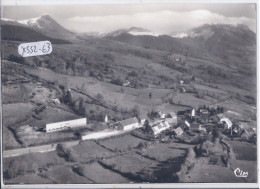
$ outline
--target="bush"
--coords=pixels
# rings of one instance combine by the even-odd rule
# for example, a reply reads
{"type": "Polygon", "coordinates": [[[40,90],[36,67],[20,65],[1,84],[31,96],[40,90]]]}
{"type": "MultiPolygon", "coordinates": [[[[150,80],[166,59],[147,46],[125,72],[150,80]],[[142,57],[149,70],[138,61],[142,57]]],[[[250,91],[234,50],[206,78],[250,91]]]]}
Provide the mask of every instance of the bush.
{"type": "Polygon", "coordinates": [[[121,78],[117,77],[119,78],[113,79],[112,78],[111,83],[117,85],[122,86],[123,84],[123,80],[122,82],[121,78]]]}
{"type": "Polygon", "coordinates": [[[105,101],[104,100],[104,98],[102,94],[98,93],[96,97],[97,100],[101,102],[105,101]]]}
{"type": "Polygon", "coordinates": [[[134,77],[138,77],[138,75],[135,71],[131,71],[128,75],[134,77]]]}
{"type": "Polygon", "coordinates": [[[14,62],[15,62],[23,64],[25,63],[25,59],[23,57],[17,56],[13,54],[12,54],[8,56],[7,60],[14,62]]]}

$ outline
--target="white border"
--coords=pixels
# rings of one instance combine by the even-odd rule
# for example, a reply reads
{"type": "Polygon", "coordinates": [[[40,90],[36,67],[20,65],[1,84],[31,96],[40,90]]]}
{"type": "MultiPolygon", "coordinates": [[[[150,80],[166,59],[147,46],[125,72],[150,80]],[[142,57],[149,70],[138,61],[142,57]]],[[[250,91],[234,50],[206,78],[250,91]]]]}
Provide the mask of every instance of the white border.
{"type": "MultiPolygon", "coordinates": [[[[157,4],[180,3],[195,3],[193,4],[208,3],[210,4],[219,3],[227,4],[232,3],[236,4],[239,3],[255,3],[257,7],[257,58],[257,125],[259,125],[260,111],[259,113],[260,107],[259,99],[260,95],[259,92],[260,66],[258,65],[259,59],[259,13],[258,0],[227,0],[229,1],[221,0],[192,0],[194,1],[188,0],[37,0],[1,0],[1,15],[3,6],[9,6],[42,5],[64,5],[87,4],[145,4],[152,4],[159,3],[157,4]]],[[[52,184],[30,185],[26,184],[16,185],[4,185],[3,180],[2,168],[1,171],[1,187],[4,188],[68,188],[259,188],[259,183],[260,177],[259,172],[260,168],[259,163],[259,158],[260,154],[259,149],[259,129],[257,129],[257,168],[258,179],[257,183],[178,183],[156,184],[52,184]]],[[[0,131],[2,137],[2,106],[0,106],[1,120],[0,119],[1,133],[0,131]]],[[[1,142],[1,168],[3,167],[2,154],[2,139],[1,142]]],[[[0,95],[0,100],[2,105],[2,100],[0,95]]],[[[1,89],[0,87],[0,94],[2,94],[1,89]]],[[[1,65],[0,70],[1,72],[1,65]]],[[[1,77],[0,80],[1,83],[1,77]]]]}
{"type": "Polygon", "coordinates": [[[23,5],[21,6],[28,5],[65,5],[86,4],[152,4],[156,3],[159,4],[180,3],[195,3],[193,4],[200,3],[208,3],[212,4],[217,3],[236,3],[234,4],[241,3],[258,3],[258,1],[256,0],[211,0],[213,1],[207,0],[2,0],[2,5],[7,6],[16,6],[23,5]]]}

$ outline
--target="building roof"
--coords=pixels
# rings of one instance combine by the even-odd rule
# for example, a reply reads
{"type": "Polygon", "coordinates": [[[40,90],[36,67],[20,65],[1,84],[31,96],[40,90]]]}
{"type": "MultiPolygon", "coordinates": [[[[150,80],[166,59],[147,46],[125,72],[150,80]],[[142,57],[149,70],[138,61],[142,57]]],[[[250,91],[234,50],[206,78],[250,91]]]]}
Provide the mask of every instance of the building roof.
{"type": "Polygon", "coordinates": [[[190,127],[190,123],[186,120],[185,119],[185,124],[189,127],[190,127]]]}
{"type": "Polygon", "coordinates": [[[136,117],[132,117],[134,118],[131,118],[117,122],[123,126],[125,126],[133,124],[138,123],[138,119],[136,117]]]}
{"type": "Polygon", "coordinates": [[[165,118],[165,122],[166,121],[169,123],[176,123],[177,122],[177,118],[165,118]]]}
{"type": "Polygon", "coordinates": [[[167,113],[172,117],[170,118],[177,118],[177,116],[175,112],[171,112],[167,113]]]}
{"type": "Polygon", "coordinates": [[[181,135],[183,132],[183,130],[179,127],[175,129],[173,129],[174,131],[177,135],[181,135]]]}
{"type": "Polygon", "coordinates": [[[158,113],[161,118],[165,118],[166,114],[160,111],[158,113]]]}
{"type": "Polygon", "coordinates": [[[225,117],[223,113],[218,114],[216,115],[219,120],[225,117]]]}
{"type": "Polygon", "coordinates": [[[193,129],[198,129],[199,131],[200,125],[201,124],[196,123],[192,123],[194,124],[191,124],[190,128],[193,129]]]}
{"type": "Polygon", "coordinates": [[[152,126],[152,129],[155,135],[159,133],[160,133],[160,128],[159,130],[158,126],[154,126],[153,128],[152,126]]]}
{"type": "Polygon", "coordinates": [[[155,135],[156,134],[157,134],[163,131],[164,130],[168,129],[170,126],[168,122],[166,120],[165,122],[161,122],[156,125],[152,127],[152,129],[155,135]]]}

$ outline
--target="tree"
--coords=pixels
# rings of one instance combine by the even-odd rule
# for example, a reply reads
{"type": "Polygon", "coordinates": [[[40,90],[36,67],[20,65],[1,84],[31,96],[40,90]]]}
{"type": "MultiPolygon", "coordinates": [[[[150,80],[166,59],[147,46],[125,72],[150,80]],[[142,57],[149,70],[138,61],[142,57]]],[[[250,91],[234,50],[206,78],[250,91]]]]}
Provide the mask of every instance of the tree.
{"type": "Polygon", "coordinates": [[[98,93],[96,97],[97,100],[101,102],[105,101],[104,100],[104,98],[102,94],[98,93]]]}
{"type": "Polygon", "coordinates": [[[81,97],[79,101],[79,105],[78,112],[79,114],[84,116],[85,114],[85,110],[84,101],[82,97],[81,97]]]}
{"type": "Polygon", "coordinates": [[[25,63],[25,59],[23,57],[17,56],[13,54],[12,54],[8,56],[7,60],[14,62],[21,63],[21,64],[25,63]]]}
{"type": "Polygon", "coordinates": [[[138,105],[137,106],[136,104],[132,110],[132,114],[137,117],[138,117],[140,113],[140,109],[138,105]]]}
{"type": "Polygon", "coordinates": [[[149,96],[150,100],[152,97],[152,93],[150,91],[149,96]]]}
{"type": "Polygon", "coordinates": [[[138,75],[135,71],[131,71],[128,75],[133,77],[137,77],[138,75]]]}
{"type": "Polygon", "coordinates": [[[67,90],[66,94],[63,99],[63,102],[66,104],[70,106],[73,104],[72,97],[70,90],[67,90]]]}

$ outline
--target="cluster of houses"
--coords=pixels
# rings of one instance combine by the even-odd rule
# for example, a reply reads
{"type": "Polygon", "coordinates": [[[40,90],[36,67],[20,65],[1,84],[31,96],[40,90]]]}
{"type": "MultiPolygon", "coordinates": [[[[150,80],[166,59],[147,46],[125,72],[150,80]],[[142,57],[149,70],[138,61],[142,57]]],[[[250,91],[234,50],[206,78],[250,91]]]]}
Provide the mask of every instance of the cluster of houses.
{"type": "MultiPolygon", "coordinates": [[[[180,137],[187,131],[197,132],[206,134],[211,132],[213,126],[217,126],[226,134],[230,136],[238,136],[244,139],[251,140],[254,135],[256,141],[256,128],[249,127],[246,122],[233,123],[228,117],[226,117],[223,110],[221,112],[217,111],[207,108],[200,108],[197,110],[191,109],[180,111],[176,114],[175,112],[171,112],[167,113],[159,111],[155,113],[154,112],[145,116],[134,117],[124,120],[116,122],[110,122],[107,116],[105,116],[104,122],[113,130],[129,131],[140,128],[148,135],[155,137],[155,138],[166,131],[173,131],[175,136],[180,137]]],[[[82,118],[80,119],[72,120],[54,123],[46,124],[46,132],[51,132],[70,129],[70,128],[86,126],[87,124],[87,118],[82,118]]]]}
{"type": "Polygon", "coordinates": [[[135,128],[139,128],[143,127],[144,132],[155,137],[159,136],[162,133],[167,130],[170,130],[174,132],[175,136],[179,137],[183,135],[187,130],[194,132],[204,133],[205,134],[211,131],[213,126],[216,126],[225,131],[227,135],[232,136],[238,136],[242,138],[249,139],[255,132],[255,130],[247,127],[247,123],[240,122],[239,124],[234,123],[227,117],[222,113],[218,113],[215,109],[213,114],[209,109],[203,108],[197,109],[199,110],[191,109],[183,111],[179,111],[177,114],[174,112],[165,113],[160,111],[157,112],[157,116],[151,118],[151,117],[132,118],[118,122],[114,128],[122,130],[131,130],[135,128]]]}

